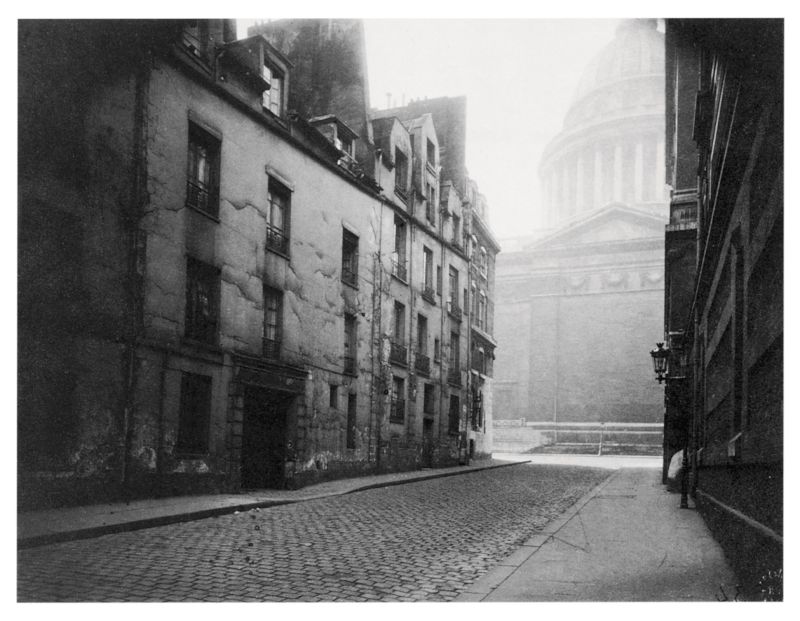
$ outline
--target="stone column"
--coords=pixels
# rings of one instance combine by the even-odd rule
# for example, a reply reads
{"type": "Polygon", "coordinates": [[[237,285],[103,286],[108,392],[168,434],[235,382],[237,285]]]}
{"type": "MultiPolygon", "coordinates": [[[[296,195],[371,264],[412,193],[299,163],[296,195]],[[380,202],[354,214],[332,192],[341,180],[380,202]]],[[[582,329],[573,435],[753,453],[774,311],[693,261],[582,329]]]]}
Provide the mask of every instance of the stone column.
{"type": "Polygon", "coordinates": [[[636,142],[635,149],[634,183],[635,193],[635,200],[637,203],[642,201],[643,191],[643,144],[640,140],[636,142]]]}
{"type": "Polygon", "coordinates": [[[614,160],[613,183],[613,200],[617,202],[622,202],[623,167],[622,156],[622,144],[616,144],[614,150],[614,160]]]}
{"type": "Polygon", "coordinates": [[[581,153],[578,153],[576,161],[576,210],[579,212],[583,211],[585,202],[584,193],[584,168],[583,157],[581,153]]]}
{"type": "Polygon", "coordinates": [[[566,159],[560,162],[560,173],[564,199],[563,202],[563,212],[568,215],[571,215],[573,211],[573,204],[571,199],[571,195],[569,183],[568,166],[566,159]]]}
{"type": "Polygon", "coordinates": [[[602,165],[602,154],[600,146],[596,144],[594,155],[594,202],[593,207],[596,208],[602,205],[603,201],[602,192],[602,178],[603,174],[602,165]]]}
{"type": "Polygon", "coordinates": [[[665,173],[665,144],[663,139],[658,139],[656,146],[656,164],[655,187],[655,200],[660,202],[665,200],[665,173]]]}

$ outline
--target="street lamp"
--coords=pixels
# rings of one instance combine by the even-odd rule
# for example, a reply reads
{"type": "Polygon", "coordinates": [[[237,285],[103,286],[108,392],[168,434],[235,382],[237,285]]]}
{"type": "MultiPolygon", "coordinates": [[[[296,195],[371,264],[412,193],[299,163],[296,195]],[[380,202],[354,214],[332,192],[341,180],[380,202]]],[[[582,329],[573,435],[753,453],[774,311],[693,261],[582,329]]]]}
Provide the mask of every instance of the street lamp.
{"type": "Polygon", "coordinates": [[[654,370],[656,374],[656,379],[660,384],[666,380],[667,369],[667,365],[669,354],[669,349],[664,348],[664,342],[657,342],[657,348],[650,351],[650,354],[653,360],[654,370]]]}
{"type": "MultiPolygon", "coordinates": [[[[669,380],[684,380],[686,376],[681,376],[680,371],[685,367],[686,359],[683,349],[679,348],[677,353],[680,355],[680,369],[677,376],[673,378],[669,378],[669,364],[670,350],[664,347],[664,342],[658,342],[655,349],[651,350],[650,354],[653,360],[654,370],[656,374],[656,380],[660,383],[667,382],[668,388],[670,384],[669,380]]],[[[689,444],[689,432],[687,428],[686,443],[683,448],[682,463],[681,490],[681,495],[680,508],[688,508],[688,472],[689,464],[688,460],[689,444]]],[[[670,394],[668,389],[667,393],[668,399],[670,394]]]]}

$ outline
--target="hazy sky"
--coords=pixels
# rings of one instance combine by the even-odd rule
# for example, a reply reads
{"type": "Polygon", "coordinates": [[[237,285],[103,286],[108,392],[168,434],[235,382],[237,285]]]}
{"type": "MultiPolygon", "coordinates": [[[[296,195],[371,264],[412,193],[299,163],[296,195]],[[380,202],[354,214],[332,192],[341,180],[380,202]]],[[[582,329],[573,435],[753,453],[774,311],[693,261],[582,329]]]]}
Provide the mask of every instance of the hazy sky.
{"type": "MultiPolygon", "coordinates": [[[[387,92],[392,94],[392,106],[411,99],[466,95],[467,99],[467,168],[488,200],[490,224],[498,238],[526,235],[535,227],[540,195],[537,167],[543,148],[560,130],[583,69],[591,58],[612,38],[618,20],[602,19],[366,19],[365,23],[370,104],[377,108],[387,108],[387,92]]],[[[239,20],[239,36],[246,36],[246,26],[256,20],[239,20]]]]}
{"type": "Polygon", "coordinates": [[[548,141],[559,132],[582,72],[588,62],[613,36],[618,20],[534,19],[404,20],[365,20],[371,105],[380,108],[387,108],[387,93],[392,93],[392,104],[400,105],[412,98],[467,95],[467,168],[489,201],[491,226],[499,238],[525,235],[536,225],[535,212],[541,200],[537,170],[541,153],[548,141]]]}

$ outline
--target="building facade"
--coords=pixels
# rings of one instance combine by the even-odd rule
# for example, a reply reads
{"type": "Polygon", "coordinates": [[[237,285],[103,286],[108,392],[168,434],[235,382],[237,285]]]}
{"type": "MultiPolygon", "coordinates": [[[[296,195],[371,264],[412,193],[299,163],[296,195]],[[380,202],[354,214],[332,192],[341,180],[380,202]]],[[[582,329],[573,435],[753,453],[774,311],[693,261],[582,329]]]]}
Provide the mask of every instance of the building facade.
{"type": "MultiPolygon", "coordinates": [[[[413,101],[403,107],[372,111],[376,127],[392,118],[412,129],[429,121],[435,128],[435,141],[412,138],[411,147],[433,153],[434,145],[439,154],[435,166],[439,182],[439,212],[429,217],[438,219],[442,247],[441,270],[437,264],[436,275],[437,289],[446,280],[446,293],[442,301],[442,311],[449,322],[450,341],[458,340],[464,349],[464,358],[450,360],[451,367],[457,367],[464,360],[470,369],[466,375],[448,374],[447,383],[450,387],[449,403],[445,404],[454,422],[459,406],[467,421],[462,433],[462,441],[469,456],[486,456],[492,453],[493,388],[494,362],[497,343],[494,336],[495,263],[500,247],[490,228],[488,202],[475,181],[468,176],[465,165],[466,137],[466,99],[462,97],[443,97],[413,101]],[[458,388],[463,395],[456,395],[453,388],[458,388]]],[[[426,166],[420,184],[431,183],[434,177],[434,166],[426,166]]],[[[442,338],[446,339],[447,325],[443,321],[442,338]]],[[[419,161],[426,161],[421,151],[419,161]]]]}
{"type": "Polygon", "coordinates": [[[682,436],[691,471],[691,489],[698,508],[739,575],[745,597],[774,599],[782,593],[783,505],[783,20],[666,20],[668,153],[666,173],[672,188],[671,216],[666,235],[668,289],[665,298],[665,338],[671,350],[666,395],[684,424],[682,436]]]}
{"type": "MultiPolygon", "coordinates": [[[[436,128],[428,115],[409,127],[390,123],[387,150],[375,150],[363,70],[348,84],[320,84],[330,101],[316,99],[303,116],[291,104],[319,71],[257,33],[236,41],[233,20],[178,20],[150,22],[20,22],[19,336],[18,375],[19,498],[21,507],[81,503],[117,498],[294,485],[362,473],[458,463],[467,458],[469,342],[444,301],[462,293],[438,275],[448,269],[465,279],[470,265],[464,253],[451,252],[439,206],[442,195],[436,128]]],[[[363,33],[357,20],[319,21],[315,34],[330,46],[344,41],[363,52],[363,33]]],[[[463,209],[446,193],[448,209],[463,209]]],[[[352,65],[365,67],[363,56],[354,55],[352,65]]]]}
{"type": "Polygon", "coordinates": [[[656,28],[655,20],[631,20],[620,23],[613,40],[588,64],[579,82],[574,100],[565,117],[563,130],[547,145],[539,167],[543,193],[539,208],[544,228],[501,255],[497,267],[497,339],[500,347],[496,367],[494,418],[560,424],[591,423],[645,424],[639,431],[659,435],[664,401],[646,366],[646,344],[662,331],[663,269],[663,230],[667,209],[662,170],[664,161],[663,36],[656,28]]]}

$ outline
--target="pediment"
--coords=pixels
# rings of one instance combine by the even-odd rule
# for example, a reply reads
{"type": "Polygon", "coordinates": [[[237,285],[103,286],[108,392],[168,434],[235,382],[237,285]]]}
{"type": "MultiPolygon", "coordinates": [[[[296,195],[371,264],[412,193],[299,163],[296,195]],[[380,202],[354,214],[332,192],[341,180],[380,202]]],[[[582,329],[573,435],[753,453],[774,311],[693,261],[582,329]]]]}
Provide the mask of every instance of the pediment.
{"type": "Polygon", "coordinates": [[[622,205],[610,205],[587,214],[578,220],[574,220],[529,246],[528,250],[541,250],[556,248],[603,244],[612,242],[631,241],[664,237],[666,220],[648,213],[622,205]]]}

